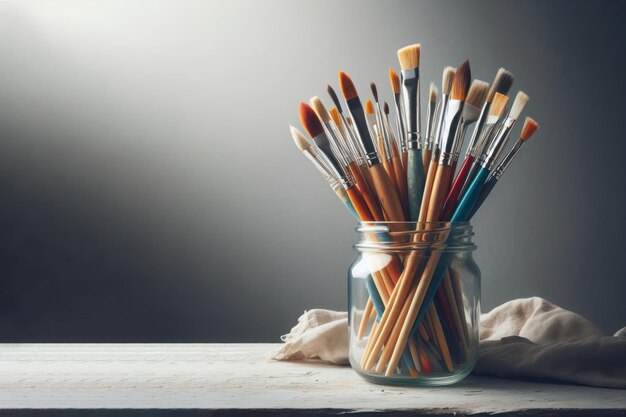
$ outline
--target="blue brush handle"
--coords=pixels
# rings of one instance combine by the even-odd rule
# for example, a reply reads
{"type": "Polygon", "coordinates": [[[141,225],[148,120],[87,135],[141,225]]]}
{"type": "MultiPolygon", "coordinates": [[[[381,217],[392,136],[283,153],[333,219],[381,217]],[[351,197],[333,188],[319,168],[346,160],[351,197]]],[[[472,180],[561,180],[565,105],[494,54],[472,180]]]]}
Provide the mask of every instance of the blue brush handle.
{"type": "Polygon", "coordinates": [[[467,191],[463,196],[451,219],[452,222],[463,222],[468,220],[473,209],[479,197],[483,187],[490,173],[490,170],[482,166],[473,180],[467,191]]]}
{"type": "MultiPolygon", "coordinates": [[[[379,294],[372,277],[369,275],[366,280],[366,287],[372,300],[373,305],[376,312],[377,320],[379,323],[385,310],[384,304],[379,294]]],[[[402,355],[405,362],[409,369],[416,367],[413,364],[411,355],[407,348],[405,348],[402,355]]],[[[364,316],[363,320],[367,319],[364,316]]]]}
{"type": "Polygon", "coordinates": [[[468,220],[472,218],[477,211],[482,205],[493,189],[498,181],[495,177],[491,176],[484,185],[478,198],[469,216],[468,220]]]}
{"type": "Polygon", "coordinates": [[[418,218],[425,186],[425,177],[421,150],[417,149],[407,149],[407,185],[410,221],[417,221],[418,218]]]}

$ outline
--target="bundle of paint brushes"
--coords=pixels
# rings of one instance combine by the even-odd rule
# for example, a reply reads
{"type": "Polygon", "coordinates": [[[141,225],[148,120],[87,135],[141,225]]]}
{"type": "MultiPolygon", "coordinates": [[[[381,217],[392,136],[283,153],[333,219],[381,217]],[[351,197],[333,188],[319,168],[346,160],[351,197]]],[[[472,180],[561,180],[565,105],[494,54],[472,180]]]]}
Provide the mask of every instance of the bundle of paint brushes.
{"type": "MultiPolygon", "coordinates": [[[[425,227],[432,222],[467,222],[474,216],[523,145],[540,126],[532,119],[526,117],[519,139],[505,155],[501,157],[514,127],[529,99],[525,92],[518,92],[508,113],[509,91],[513,82],[513,75],[503,68],[498,71],[492,84],[471,78],[469,61],[463,62],[457,69],[450,67],[444,68],[440,94],[431,81],[423,129],[421,121],[420,90],[420,45],[416,44],[398,50],[401,75],[390,69],[390,79],[396,117],[392,123],[389,106],[385,101],[381,107],[376,84],[370,84],[373,100],[367,100],[364,107],[353,82],[345,72],[339,71],[339,85],[345,101],[341,101],[331,86],[326,89],[334,105],[329,111],[318,97],[313,97],[309,104],[299,103],[300,120],[312,140],[308,140],[297,128],[291,126],[291,133],[298,147],[317,168],[348,209],[362,222],[398,221],[393,227],[400,231],[408,229],[407,222],[416,222],[417,227],[425,227]],[[474,125],[464,158],[457,173],[457,167],[466,133],[470,125],[474,125]]],[[[396,371],[412,330],[421,324],[442,282],[435,272],[439,258],[431,260],[424,266],[410,255],[403,258],[397,257],[387,268],[393,284],[393,290],[377,325],[371,330],[361,364],[361,368],[391,375],[396,371]],[[412,285],[414,275],[419,278],[417,285],[412,285]]],[[[368,302],[359,331],[361,337],[373,305],[368,302]]],[[[444,362],[450,368],[447,352],[441,351],[444,362]]],[[[441,314],[441,319],[452,316],[441,314]]]]}

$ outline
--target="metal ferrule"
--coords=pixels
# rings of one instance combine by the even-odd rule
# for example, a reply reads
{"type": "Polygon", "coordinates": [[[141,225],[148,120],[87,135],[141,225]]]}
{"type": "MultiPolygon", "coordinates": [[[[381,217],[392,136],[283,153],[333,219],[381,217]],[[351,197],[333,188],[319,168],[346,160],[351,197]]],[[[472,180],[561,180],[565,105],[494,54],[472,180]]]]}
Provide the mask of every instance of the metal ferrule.
{"type": "Polygon", "coordinates": [[[340,162],[333,151],[331,144],[325,132],[323,132],[312,139],[322,153],[317,155],[325,158],[331,169],[332,174],[341,181],[345,189],[352,185],[350,180],[340,162]]]}
{"type": "Polygon", "coordinates": [[[354,126],[350,117],[346,117],[343,113],[339,113],[343,121],[343,125],[348,135],[348,140],[353,151],[356,159],[357,164],[362,165],[365,163],[365,151],[361,142],[357,137],[356,133],[354,130],[354,126]]]}
{"type": "Polygon", "coordinates": [[[356,161],[359,165],[363,163],[363,159],[360,151],[357,146],[353,137],[352,131],[349,127],[346,120],[342,113],[340,113],[340,117],[343,123],[341,130],[338,126],[337,128],[341,134],[351,156],[352,161],[356,161]]]}
{"type": "Polygon", "coordinates": [[[477,146],[480,135],[483,128],[488,115],[491,103],[485,102],[482,108],[475,127],[471,138],[466,151],[466,156],[476,157],[477,146]]]}
{"type": "Polygon", "coordinates": [[[456,145],[457,133],[457,129],[461,120],[462,113],[464,102],[459,100],[449,100],[449,101],[443,114],[443,120],[440,135],[441,150],[439,158],[439,164],[448,165],[452,165],[453,161],[453,155],[456,145]]]}
{"type": "Polygon", "coordinates": [[[332,143],[334,143],[346,165],[354,160],[346,142],[343,136],[335,124],[331,119],[326,122],[322,122],[329,136],[332,143]]]}
{"type": "Polygon", "coordinates": [[[433,123],[435,120],[435,116],[437,105],[437,103],[429,101],[429,104],[427,110],[427,120],[425,133],[424,140],[423,149],[427,149],[432,150],[433,146],[433,123]]]}
{"type": "Polygon", "coordinates": [[[488,115],[485,122],[482,130],[478,140],[476,144],[475,157],[481,157],[487,148],[497,130],[498,123],[499,119],[498,116],[488,115]]]}
{"type": "Polygon", "coordinates": [[[402,107],[401,96],[398,92],[397,94],[394,94],[394,98],[396,110],[396,122],[398,134],[398,139],[400,143],[400,147],[403,153],[406,152],[406,132],[404,122],[404,112],[402,107]]]}
{"type": "Polygon", "coordinates": [[[419,69],[415,68],[402,70],[402,93],[404,105],[406,122],[406,140],[408,149],[420,149],[423,147],[421,134],[420,97],[419,69]]]}
{"type": "Polygon", "coordinates": [[[461,121],[457,129],[457,135],[454,142],[455,145],[453,151],[453,161],[457,161],[459,157],[461,148],[464,140],[467,129],[470,125],[476,121],[479,116],[480,111],[481,110],[469,104],[465,104],[463,108],[462,116],[461,121]]]}
{"type": "Polygon", "coordinates": [[[322,175],[326,181],[330,183],[331,180],[336,181],[338,180],[334,175],[328,168],[325,164],[318,156],[317,154],[313,154],[310,150],[306,149],[302,152],[312,163],[318,170],[322,175]]]}
{"type": "Polygon", "coordinates": [[[516,119],[507,116],[495,135],[493,139],[489,144],[486,150],[481,157],[481,166],[489,170],[492,168],[504,148],[509,137],[512,129],[515,124],[516,119]]]}
{"type": "Polygon", "coordinates": [[[495,169],[491,175],[497,180],[501,179],[500,178],[508,168],[515,157],[518,153],[522,146],[524,142],[519,138],[516,142],[512,148],[505,156],[495,169]]]}
{"type": "Polygon", "coordinates": [[[437,107],[436,116],[436,122],[435,129],[433,133],[433,151],[440,149],[441,145],[441,140],[440,142],[441,134],[441,130],[443,123],[444,114],[446,110],[447,106],[449,102],[449,95],[443,95],[442,93],[442,97],[437,107]]]}
{"type": "Polygon", "coordinates": [[[346,101],[353,121],[355,125],[358,136],[365,152],[365,160],[369,167],[381,163],[381,160],[377,152],[369,130],[363,107],[362,106],[358,96],[346,101]]]}

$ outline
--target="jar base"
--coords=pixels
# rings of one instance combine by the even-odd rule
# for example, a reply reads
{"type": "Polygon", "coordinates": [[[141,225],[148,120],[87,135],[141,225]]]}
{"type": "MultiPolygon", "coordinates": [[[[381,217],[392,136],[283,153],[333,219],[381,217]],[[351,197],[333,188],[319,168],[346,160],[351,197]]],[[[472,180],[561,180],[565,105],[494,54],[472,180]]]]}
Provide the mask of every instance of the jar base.
{"type": "Polygon", "coordinates": [[[431,387],[452,385],[461,381],[471,373],[474,367],[475,363],[472,363],[471,366],[466,367],[466,369],[449,375],[433,376],[424,376],[413,378],[402,376],[385,376],[377,374],[372,374],[364,372],[357,367],[352,366],[353,370],[361,377],[370,382],[380,385],[411,387],[431,387]]]}

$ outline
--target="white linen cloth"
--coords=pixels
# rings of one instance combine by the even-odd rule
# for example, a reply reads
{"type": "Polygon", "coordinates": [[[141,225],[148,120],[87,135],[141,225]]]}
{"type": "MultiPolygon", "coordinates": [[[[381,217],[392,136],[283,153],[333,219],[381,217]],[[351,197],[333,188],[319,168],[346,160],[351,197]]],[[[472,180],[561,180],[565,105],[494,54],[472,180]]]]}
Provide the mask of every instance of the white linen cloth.
{"type": "MultiPolygon", "coordinates": [[[[616,388],[626,388],[626,326],[613,336],[606,336],[592,323],[580,315],[561,308],[539,297],[511,300],[480,317],[480,354],[474,373],[511,378],[546,378],[587,385],[616,388]]],[[[348,364],[348,313],[316,309],[307,311],[299,318],[298,323],[289,334],[282,337],[284,344],[274,351],[268,353],[267,358],[273,360],[287,360],[316,359],[340,365],[348,364]]]]}

